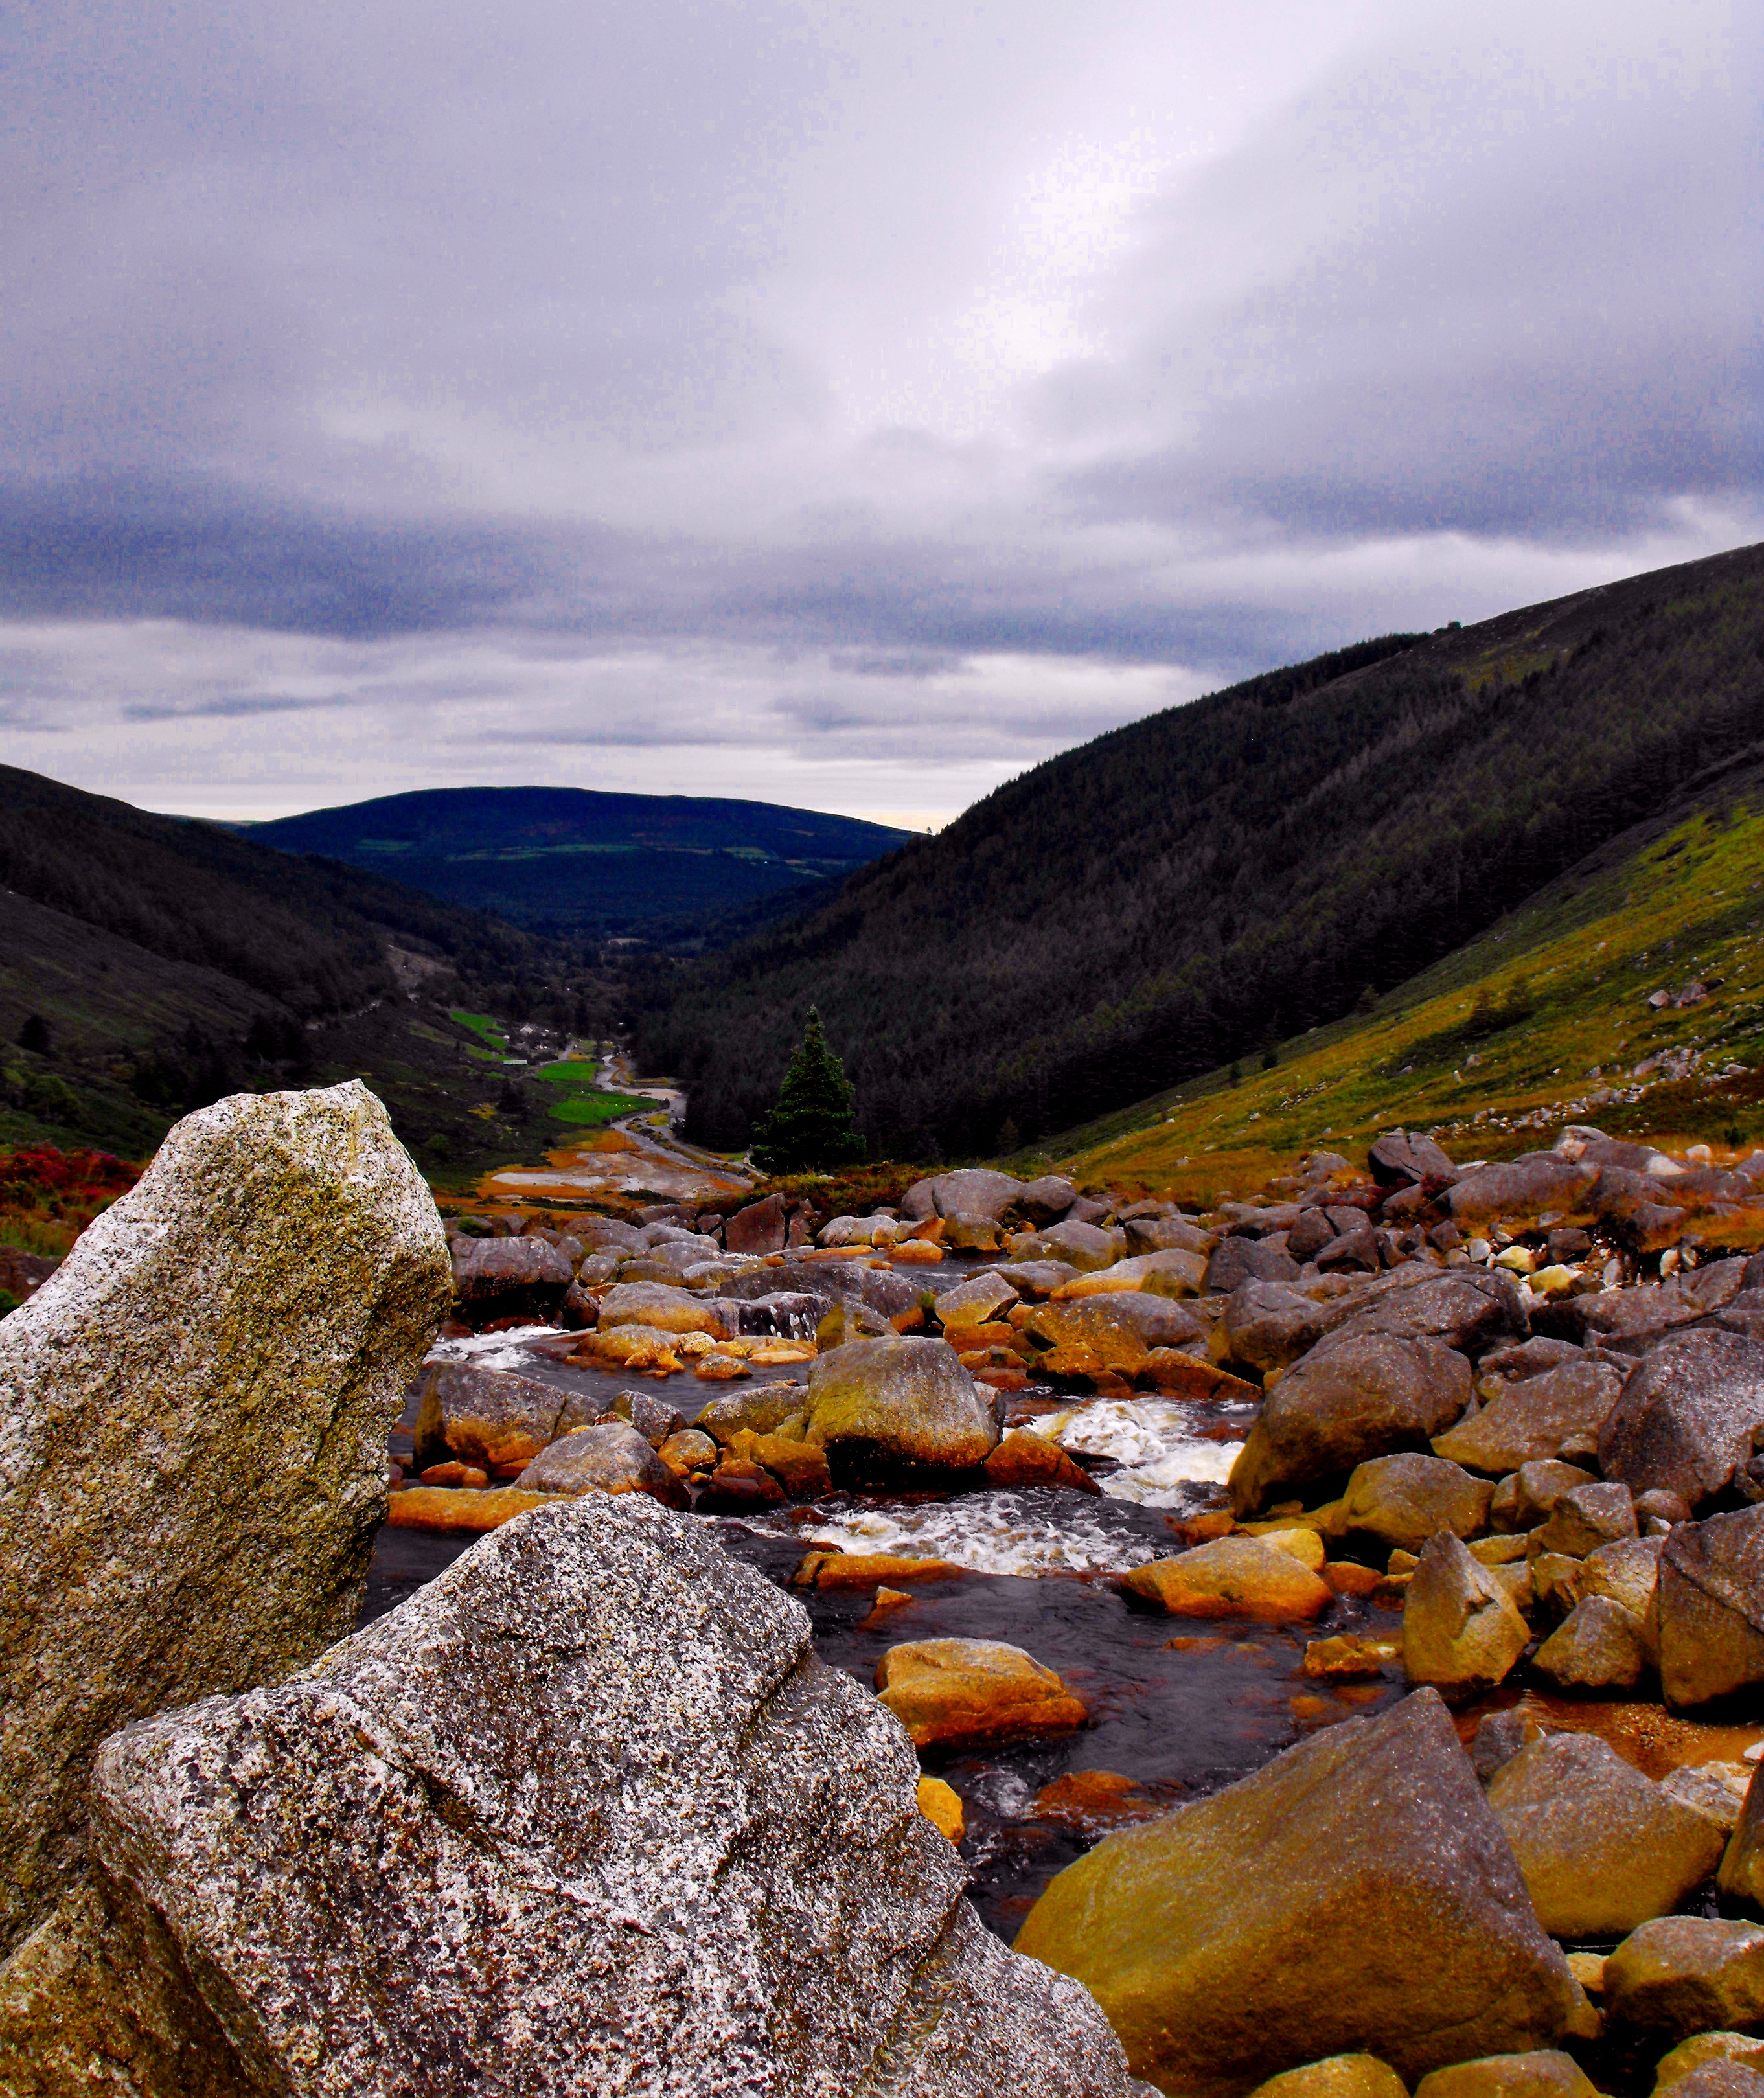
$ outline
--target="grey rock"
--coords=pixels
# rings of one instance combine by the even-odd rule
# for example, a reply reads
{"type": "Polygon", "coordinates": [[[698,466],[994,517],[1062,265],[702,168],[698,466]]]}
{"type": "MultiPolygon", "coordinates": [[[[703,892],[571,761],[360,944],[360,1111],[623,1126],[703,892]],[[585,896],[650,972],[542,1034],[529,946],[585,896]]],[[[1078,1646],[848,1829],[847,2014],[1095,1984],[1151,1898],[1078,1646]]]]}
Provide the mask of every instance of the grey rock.
{"type": "MultiPolygon", "coordinates": [[[[1704,1814],[1724,1835],[1730,1837],[1741,1819],[1750,1780],[1755,1773],[1752,1766],[1713,1760],[1702,1764],[1678,1766],[1661,1780],[1661,1789],[1681,1802],[1704,1814]]],[[[1722,1883],[1722,1892],[1732,1895],[1736,1890],[1722,1883]]]]}
{"type": "Polygon", "coordinates": [[[1599,1462],[1608,1477],[1622,1480],[1637,1492],[1656,1488],[1677,1494],[1693,1509],[1729,1484],[1752,1454],[1753,1430],[1764,1424],[1764,1345],[1725,1332],[1702,1330],[1663,1340],[1637,1367],[1627,1380],[1599,1439],[1599,1462]]]}
{"type": "Polygon", "coordinates": [[[1512,1222],[1533,1221],[1548,1212],[1588,1222],[1592,1215],[1591,1199],[1599,1177],[1599,1169],[1588,1160],[1572,1161],[1546,1153],[1534,1153],[1508,1164],[1488,1165],[1463,1172],[1445,1198],[1454,1217],[1462,1222],[1503,1218],[1512,1222]]]}
{"type": "Polygon", "coordinates": [[[1020,1198],[1025,1184],[1011,1176],[990,1169],[966,1168],[937,1176],[931,1183],[936,1213],[944,1217],[963,1216],[983,1217],[996,1223],[1001,1220],[1008,1209],[1020,1198]]]}
{"type": "Polygon", "coordinates": [[[854,1340],[818,1357],[810,1367],[804,1440],[824,1451],[836,1482],[851,1483],[963,1472],[981,1465],[999,1437],[990,1394],[976,1386],[947,1342],[919,1336],[854,1340]]]}
{"type": "Polygon", "coordinates": [[[1008,1951],[981,1926],[963,1896],[967,1868],[915,1807],[916,1761],[903,1730],[864,1689],[814,1657],[806,1616],[761,1578],[726,1558],[707,1531],[631,1495],[540,1510],[499,1530],[408,1603],[279,1687],[201,1703],[116,1736],[101,1758],[99,1843],[112,1875],[135,1886],[176,1939],[260,2087],[327,2098],[409,2092],[558,2095],[641,2090],[662,2098],[724,2091],[810,2098],[884,2089],[905,2098],[974,2098],[1006,2089],[1030,2098],[1124,2098],[1134,2090],[1113,2034],[1083,1990],[1008,1951]]]}
{"type": "Polygon", "coordinates": [[[1227,1294],[1248,1279],[1274,1283],[1297,1279],[1300,1266],[1284,1247],[1270,1240],[1236,1235],[1224,1239],[1212,1254],[1205,1271],[1204,1289],[1211,1293],[1227,1294]]]}
{"type": "Polygon", "coordinates": [[[52,1905],[81,1866],[86,1777],[99,1741],[133,1718],[287,1672],[345,1631],[358,1607],[375,1533],[385,1512],[385,1440],[450,1294],[446,1244],[432,1200],[373,1095],[353,1081],[329,1090],[228,1098],[178,1123],[140,1183],[87,1229],[55,1276],[0,1326],[0,1954],[52,1905]]]}
{"type": "Polygon", "coordinates": [[[634,1389],[617,1394],[612,1402],[612,1410],[630,1423],[653,1449],[659,1450],[669,1437],[679,1431],[683,1424],[681,1415],[672,1405],[656,1396],[634,1389]]]}
{"type": "Polygon", "coordinates": [[[941,1324],[981,1324],[1019,1301],[1019,1293],[1011,1283],[996,1272],[989,1272],[961,1281],[935,1298],[935,1313],[941,1324]]]}
{"type": "Polygon", "coordinates": [[[1231,1499],[1240,1514],[1251,1513],[1288,1493],[1345,1473],[1369,1459],[1408,1450],[1423,1451],[1462,1412],[1471,1398],[1471,1370],[1463,1356],[1434,1338],[1405,1339],[1368,1336],[1315,1349],[1283,1376],[1269,1395],[1230,1474],[1231,1499]]]}
{"type": "Polygon", "coordinates": [[[1621,1605],[1644,1626],[1652,1616],[1663,1539],[1657,1538],[1622,1538],[1599,1547],[1585,1556],[1576,1582],[1582,1597],[1603,1596],[1621,1605]]]}
{"type": "Polygon", "coordinates": [[[1387,1549],[1399,1548],[1418,1553],[1436,1532],[1447,1529],[1462,1539],[1475,1536],[1485,1527],[1493,1487],[1447,1460],[1411,1451],[1373,1459],[1358,1466],[1351,1475],[1333,1525],[1338,1535],[1373,1540],[1387,1549]]]}
{"type": "Polygon", "coordinates": [[[1678,2040],[1692,2034],[1750,2027],[1764,2020],[1764,1928],[1744,1922],[1692,1916],[1663,1916],[1643,1924],[1626,1938],[1606,1961],[1604,1980],[1607,2020],[1621,2034],[1647,2034],[1658,2040],[1678,2040]]]}
{"type": "Polygon", "coordinates": [[[1440,1530],[1424,1546],[1405,1593],[1402,1630],[1403,1664],[1411,1683],[1433,1686],[1453,1701],[1480,1694],[1501,1683],[1514,1667],[1529,1641],[1529,1630],[1499,1574],[1506,1569],[1484,1568],[1450,1530],[1440,1530]]]}
{"type": "Polygon", "coordinates": [[[1122,1255],[1125,1237],[1096,1223],[1068,1218],[1047,1230],[1016,1236],[1009,1241],[1011,1261],[1051,1259],[1060,1261],[1082,1272],[1097,1271],[1110,1266],[1122,1255]]]}
{"type": "Polygon", "coordinates": [[[1747,1907],[1755,1913],[1764,1907],[1764,1793],[1755,1766],[1732,1825],[1731,1834],[1722,1856],[1717,1876],[1719,1891],[1731,1901],[1747,1907]]]}
{"type": "Polygon", "coordinates": [[[1459,1178],[1459,1170],[1442,1148],[1432,1139],[1422,1135],[1411,1135],[1398,1128],[1384,1134],[1369,1148],[1368,1163],[1374,1178],[1384,1188],[1426,1183],[1447,1187],[1459,1178]]]}
{"type": "Polygon", "coordinates": [[[1723,1846],[1721,1832],[1707,1818],[1679,1802],[1622,1759],[1608,1744],[1590,1734],[1564,1732],[1546,1736],[1525,1748],[1495,1775],[1489,1787],[1488,1802],[1513,1849],[1540,1924],[1557,1938],[1612,1938],[1670,1911],[1713,1872],[1723,1846]]]}
{"type": "Polygon", "coordinates": [[[1373,2052],[1408,2081],[1468,2056],[1544,2046],[1596,2025],[1560,1951],[1539,1929],[1512,1855],[1437,1696],[1424,1691],[1375,1716],[1335,1724],[1284,1753],[1251,1777],[1152,1823],[1109,1837],[1054,1880],[1026,1920],[1017,1946],[1083,1980],[1115,2021],[1134,2069],[1184,2098],[1237,2098],[1271,2075],[1335,2054],[1373,2052]]]}
{"type": "Polygon", "coordinates": [[[1605,1595],[1582,1596],[1535,1654],[1532,1666],[1539,1675],[1559,1689],[1573,1692],[1631,1692],[1639,1686],[1648,1666],[1643,1623],[1625,1606],[1605,1595]]]}
{"type": "Polygon", "coordinates": [[[1620,1482],[1597,1482],[1573,1487],[1560,1496],[1546,1521],[1532,1534],[1531,1549],[1582,1560],[1605,1544],[1637,1536],[1637,1525],[1629,1489],[1620,1482]]]}
{"type": "Polygon", "coordinates": [[[575,1278],[570,1262],[555,1248],[540,1238],[524,1236],[486,1240],[457,1239],[452,1243],[455,1296],[462,1304],[476,1305],[519,1292],[534,1291],[562,1294],[575,1278]]]}
{"type": "Polygon", "coordinates": [[[783,1251],[787,1227],[787,1206],[783,1195],[775,1192],[732,1214],[724,1222],[723,1243],[728,1252],[753,1255],[764,1255],[783,1251]]]}
{"type": "Polygon", "coordinates": [[[1434,1443],[1437,1453],[1475,1470],[1503,1475],[1530,1462],[1557,1459],[1565,1446],[1595,1444],[1624,1384],[1621,1374],[1608,1364],[1580,1359],[1510,1384],[1473,1416],[1459,1423],[1434,1443]]]}
{"type": "Polygon", "coordinates": [[[1035,1224],[1051,1223],[1065,1214],[1078,1198],[1077,1189],[1070,1181],[1057,1175],[1044,1175],[1022,1185],[1014,1200],[1015,1209],[1035,1224]]]}
{"type": "Polygon", "coordinates": [[[571,1217],[565,1220],[571,1233],[586,1246],[596,1251],[610,1250],[622,1253],[635,1253],[646,1244],[641,1229],[618,1218],[586,1214],[571,1217]]]}
{"type": "Polygon", "coordinates": [[[1334,1227],[1320,1208],[1304,1210],[1287,1236],[1287,1250],[1293,1261],[1301,1263],[1312,1260],[1337,1236],[1334,1227]]]}
{"type": "Polygon", "coordinates": [[[432,1364],[423,1372],[414,1440],[419,1468],[452,1459],[489,1470],[502,1464],[528,1463],[560,1433],[581,1422],[581,1401],[572,1413],[572,1394],[560,1386],[513,1372],[496,1371],[468,1361],[432,1364]]]}
{"type": "Polygon", "coordinates": [[[1485,1789],[1497,1772],[1533,1741],[1543,1738],[1543,1729],[1531,1713],[1520,1707],[1512,1707],[1485,1714],[1479,1722],[1470,1747],[1472,1765],[1485,1789]]]}
{"type": "Polygon", "coordinates": [[[1211,1253],[1216,1242],[1215,1236],[1180,1217],[1157,1215],[1125,1218],[1122,1225],[1128,1253],[1132,1255],[1169,1250],[1181,1250],[1206,1255],[1211,1253]]]}
{"type": "Polygon", "coordinates": [[[567,1494],[646,1493],[669,1505],[684,1505],[684,1497],[674,1474],[660,1460],[646,1436],[625,1421],[613,1421],[577,1429],[554,1442],[527,1466],[514,1483],[520,1491],[567,1494]]]}
{"type": "Polygon", "coordinates": [[[1662,1543],[1656,1605],[1661,1686],[1667,1704],[1678,1709],[1696,1706],[1764,1681],[1764,1506],[1676,1526],[1662,1543]]]}
{"type": "Polygon", "coordinates": [[[1498,1532],[1510,1534],[1532,1530],[1542,1525],[1564,1494],[1579,1486],[1597,1483],[1595,1473],[1557,1459],[1529,1461],[1499,1482],[1490,1508],[1491,1526],[1498,1532]]]}

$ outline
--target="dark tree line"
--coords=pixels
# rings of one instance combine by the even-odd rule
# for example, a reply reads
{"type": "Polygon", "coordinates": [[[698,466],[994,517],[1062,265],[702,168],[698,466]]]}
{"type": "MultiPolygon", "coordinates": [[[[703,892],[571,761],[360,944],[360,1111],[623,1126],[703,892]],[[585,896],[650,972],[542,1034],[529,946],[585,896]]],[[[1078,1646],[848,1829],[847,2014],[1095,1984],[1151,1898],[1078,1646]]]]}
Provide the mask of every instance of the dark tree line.
{"type": "Polygon", "coordinates": [[[1375,641],[1257,678],[1097,739],[1000,788],[939,836],[915,841],[851,878],[824,910],[722,954],[634,981],[643,1061],[674,1072],[690,1089],[689,1133],[717,1144],[741,1142],[773,1097],[811,1002],[856,1085],[859,1124],[875,1156],[988,1153],[1007,1132],[1025,1144],[1220,1065],[1262,1057],[1278,1038],[1334,1019],[1438,959],[1764,730],[1764,550],[1749,550],[1468,629],[1375,641]]]}

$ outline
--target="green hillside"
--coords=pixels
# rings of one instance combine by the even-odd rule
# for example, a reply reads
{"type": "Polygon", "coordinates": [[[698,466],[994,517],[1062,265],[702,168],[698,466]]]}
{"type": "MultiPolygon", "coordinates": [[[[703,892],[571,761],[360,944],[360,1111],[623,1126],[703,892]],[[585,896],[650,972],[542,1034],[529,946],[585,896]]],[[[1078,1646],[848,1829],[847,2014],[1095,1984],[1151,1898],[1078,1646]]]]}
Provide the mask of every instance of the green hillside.
{"type": "Polygon", "coordinates": [[[390,797],[248,827],[252,841],[327,857],[546,933],[631,937],[682,946],[728,937],[801,907],[854,870],[902,845],[910,834],[861,820],[748,801],[533,787],[433,790],[390,797]]]}
{"type": "Polygon", "coordinates": [[[950,828],[855,875],[825,909],[650,982],[637,1054],[689,1086],[691,1135],[711,1144],[737,1143],[770,1101],[811,1001],[854,1082],[872,1155],[954,1156],[1012,1151],[1343,1016],[1473,941],[1521,900],[1661,806],[1678,785],[1749,748],[1764,726],[1764,548],[1749,548],[1421,638],[1394,636],[1257,678],[1071,750],[997,791],[950,828]]]}
{"type": "Polygon", "coordinates": [[[437,1177],[466,1176],[559,1139],[555,1092],[537,1087],[450,1015],[453,1007],[483,1007],[546,1029],[548,1040],[608,1031],[608,989],[568,950],[492,920],[335,863],[294,858],[206,825],[155,815],[14,769],[0,770],[0,1146],[40,1141],[146,1157],[176,1116],[230,1091],[366,1078],[386,1100],[401,1134],[437,1177]]]}
{"type": "Polygon", "coordinates": [[[1718,1155],[1747,1152],[1764,1141],[1764,979],[1758,960],[1764,922],[1764,765],[1722,766],[1688,783],[1668,809],[1598,851],[1458,952],[1380,1001],[1378,1009],[1280,1045],[1277,1064],[1231,1075],[1220,1069],[1019,1156],[1020,1167],[1054,1160],[1087,1181],[1168,1188],[1209,1201],[1220,1187],[1244,1188],[1310,1147],[1358,1155],[1382,1129],[1427,1130],[1456,1157],[1506,1157],[1537,1145],[1564,1123],[1589,1121],[1613,1135],[1643,1135],[1672,1145],[1706,1142],[1718,1155]]]}

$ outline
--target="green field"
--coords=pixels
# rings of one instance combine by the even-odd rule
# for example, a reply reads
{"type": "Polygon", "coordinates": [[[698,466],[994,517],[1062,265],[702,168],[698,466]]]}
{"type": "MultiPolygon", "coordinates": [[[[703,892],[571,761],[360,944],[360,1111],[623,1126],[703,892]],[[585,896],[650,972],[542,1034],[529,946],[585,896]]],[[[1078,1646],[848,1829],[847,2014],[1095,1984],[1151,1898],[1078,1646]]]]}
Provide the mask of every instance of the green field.
{"type": "Polygon", "coordinates": [[[502,1061],[511,1054],[506,1035],[491,1016],[456,1009],[452,1010],[450,1016],[455,1022],[477,1036],[485,1047],[467,1049],[468,1055],[489,1060],[502,1061]]]}

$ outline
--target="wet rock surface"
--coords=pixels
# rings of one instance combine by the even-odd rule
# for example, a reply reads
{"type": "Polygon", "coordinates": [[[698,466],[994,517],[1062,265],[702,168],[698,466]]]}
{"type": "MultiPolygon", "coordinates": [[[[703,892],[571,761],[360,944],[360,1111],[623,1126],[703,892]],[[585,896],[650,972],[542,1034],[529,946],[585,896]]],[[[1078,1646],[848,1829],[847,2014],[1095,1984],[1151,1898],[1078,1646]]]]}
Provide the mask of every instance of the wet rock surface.
{"type": "Polygon", "coordinates": [[[880,1706],[814,1657],[806,1620],[769,1585],[720,1554],[705,1530],[630,1495],[549,1509],[500,1532],[409,1605],[283,1684],[138,1723],[107,1745],[98,1775],[99,1845],[108,1872],[139,1891],[226,2008],[229,2038],[252,2076],[317,2093],[602,2089],[842,2094],[881,2075],[902,2093],[1130,2092],[1118,2043],[1081,1990],[1005,1951],[967,1907],[959,1859],[917,1809],[917,1765],[904,1735],[880,1706]]]}

